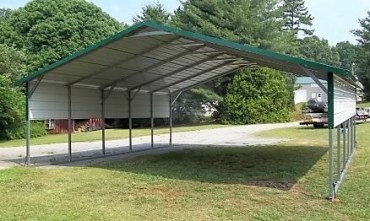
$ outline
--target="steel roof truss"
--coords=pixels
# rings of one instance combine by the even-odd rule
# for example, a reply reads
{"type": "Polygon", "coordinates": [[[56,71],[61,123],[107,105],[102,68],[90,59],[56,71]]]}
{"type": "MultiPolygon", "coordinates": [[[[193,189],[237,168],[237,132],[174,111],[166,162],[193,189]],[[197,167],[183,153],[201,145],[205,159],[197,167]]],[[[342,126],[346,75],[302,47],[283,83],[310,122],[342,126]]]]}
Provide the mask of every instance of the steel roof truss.
{"type": "Polygon", "coordinates": [[[166,74],[154,79],[147,82],[145,82],[139,85],[134,87],[135,88],[130,88],[130,90],[133,90],[140,87],[144,87],[155,82],[171,76],[184,71],[190,68],[192,68],[210,60],[210,59],[214,59],[214,58],[218,57],[224,53],[220,52],[219,53],[206,58],[196,62],[197,63],[190,64],[185,66],[181,68],[170,72],[166,74]]]}
{"type": "MultiPolygon", "coordinates": [[[[99,74],[103,72],[111,70],[115,68],[118,68],[119,65],[129,62],[135,59],[144,56],[140,53],[136,55],[134,55],[134,56],[127,59],[128,58],[126,58],[106,67],[101,70],[96,71],[73,82],[66,85],[66,86],[70,86],[77,83],[87,79],[91,77],[99,74]]],[[[163,43],[170,43],[175,41],[179,39],[180,38],[171,39],[171,40],[167,42],[162,42],[159,44],[155,45],[155,46],[150,48],[149,51],[145,52],[145,54],[149,53],[158,49],[162,47],[163,45],[163,43]]]]}
{"type": "MultiPolygon", "coordinates": [[[[214,80],[224,76],[232,73],[238,70],[241,67],[236,67],[238,68],[235,68],[224,73],[220,75],[218,75],[208,79],[206,79],[195,84],[188,86],[184,88],[179,89],[172,92],[169,93],[171,94],[175,94],[179,92],[180,91],[185,91],[195,87],[206,83],[214,80]]],[[[247,66],[247,64],[239,64],[242,66],[247,66]]],[[[253,64],[248,64],[251,65],[253,64]]]]}
{"type": "Polygon", "coordinates": [[[223,66],[226,66],[231,64],[235,62],[233,61],[228,61],[217,65],[209,69],[207,69],[199,73],[194,74],[187,77],[174,82],[159,88],[151,92],[154,93],[160,91],[166,88],[168,88],[172,86],[191,79],[204,74],[210,72],[214,71],[223,66]]]}
{"type": "Polygon", "coordinates": [[[204,45],[200,46],[198,46],[189,50],[187,50],[170,58],[171,59],[162,60],[161,62],[151,65],[148,67],[144,68],[144,69],[133,73],[120,79],[119,79],[112,83],[108,85],[103,86],[102,88],[104,89],[113,85],[117,85],[117,84],[126,80],[139,73],[145,73],[149,71],[165,64],[182,57],[187,55],[190,52],[199,50],[199,49],[204,47],[204,45]]]}

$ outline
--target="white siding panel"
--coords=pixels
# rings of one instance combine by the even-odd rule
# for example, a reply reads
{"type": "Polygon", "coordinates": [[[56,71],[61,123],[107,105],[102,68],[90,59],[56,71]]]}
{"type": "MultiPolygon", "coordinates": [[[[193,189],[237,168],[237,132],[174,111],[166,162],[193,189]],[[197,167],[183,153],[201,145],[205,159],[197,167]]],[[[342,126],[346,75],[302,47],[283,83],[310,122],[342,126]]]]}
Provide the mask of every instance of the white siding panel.
{"type": "MultiPolygon", "coordinates": [[[[30,118],[35,120],[50,119],[67,119],[68,115],[68,91],[66,86],[56,84],[42,83],[37,87],[30,101],[30,118]]],[[[101,95],[99,90],[84,88],[71,87],[72,101],[72,118],[77,119],[99,118],[101,115],[101,95]]],[[[123,92],[113,91],[106,101],[105,107],[106,113],[105,112],[106,118],[128,118],[128,99],[127,92],[123,92]]],[[[150,97],[148,93],[138,93],[132,102],[132,118],[150,118],[150,97]]],[[[165,118],[169,116],[169,103],[168,96],[164,95],[154,95],[153,101],[154,101],[153,109],[154,117],[159,118],[165,118]]]]}
{"type": "Polygon", "coordinates": [[[337,78],[335,78],[334,81],[334,128],[348,119],[356,115],[356,89],[352,86],[342,82],[337,78]]]}

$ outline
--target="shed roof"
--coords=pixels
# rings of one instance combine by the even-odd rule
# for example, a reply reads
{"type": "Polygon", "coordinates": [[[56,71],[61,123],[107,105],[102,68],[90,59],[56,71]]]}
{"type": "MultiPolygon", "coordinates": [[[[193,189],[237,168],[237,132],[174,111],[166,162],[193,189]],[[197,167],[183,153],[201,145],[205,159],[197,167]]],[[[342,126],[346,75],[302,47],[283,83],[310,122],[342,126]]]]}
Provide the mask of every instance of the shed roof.
{"type": "MultiPolygon", "coordinates": [[[[318,84],[310,77],[297,77],[296,80],[295,84],[300,85],[314,84],[318,84]]],[[[321,83],[326,84],[327,84],[327,82],[323,80],[320,80],[321,83]]]]}
{"type": "Polygon", "coordinates": [[[350,81],[352,77],[351,72],[347,70],[262,49],[200,34],[181,30],[151,22],[142,22],[127,29],[45,67],[36,71],[17,81],[17,85],[42,78],[42,82],[51,82],[71,86],[90,87],[102,89],[107,89],[111,88],[125,90],[133,90],[138,89],[151,92],[173,93],[190,88],[251,65],[265,66],[292,73],[302,75],[302,68],[309,69],[319,79],[326,80],[329,72],[350,81]]]}

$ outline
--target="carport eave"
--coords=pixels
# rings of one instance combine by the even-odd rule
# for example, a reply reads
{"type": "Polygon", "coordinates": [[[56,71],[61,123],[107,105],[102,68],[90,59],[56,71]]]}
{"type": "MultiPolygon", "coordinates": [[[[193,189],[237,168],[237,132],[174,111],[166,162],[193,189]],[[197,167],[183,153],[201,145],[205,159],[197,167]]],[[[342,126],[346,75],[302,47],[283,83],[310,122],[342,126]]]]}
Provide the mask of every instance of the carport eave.
{"type": "Polygon", "coordinates": [[[123,37],[134,34],[144,28],[150,28],[161,31],[167,32],[189,39],[202,42],[206,44],[213,45],[224,48],[227,50],[234,50],[251,55],[261,56],[267,60],[265,61],[279,62],[291,64],[304,67],[322,73],[333,73],[352,82],[353,76],[349,70],[335,67],[328,65],[310,61],[304,59],[282,54],[267,50],[258,48],[248,45],[244,45],[226,40],[208,36],[202,34],[190,32],[154,23],[148,21],[131,26],[125,30],[103,40],[91,46],[81,50],[41,69],[32,73],[25,77],[16,81],[16,85],[21,85],[47,73],[48,72],[92,51],[110,43],[123,37]]]}
{"type": "Polygon", "coordinates": [[[74,53],[63,58],[62,59],[51,64],[46,65],[44,68],[40,68],[39,70],[32,72],[26,76],[15,81],[15,86],[19,86],[36,78],[45,74],[49,71],[61,66],[75,59],[92,51],[110,43],[120,38],[138,31],[146,26],[145,23],[147,22],[142,22],[144,23],[139,23],[128,28],[109,37],[105,38],[90,46],[86,48],[80,50],[74,53]]]}

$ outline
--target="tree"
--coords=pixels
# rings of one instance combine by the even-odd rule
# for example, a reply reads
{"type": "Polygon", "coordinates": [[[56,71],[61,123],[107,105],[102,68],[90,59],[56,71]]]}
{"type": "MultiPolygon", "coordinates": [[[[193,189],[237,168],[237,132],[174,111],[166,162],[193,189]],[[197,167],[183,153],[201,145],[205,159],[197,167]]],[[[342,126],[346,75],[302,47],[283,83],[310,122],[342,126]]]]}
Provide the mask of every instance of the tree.
{"type": "Polygon", "coordinates": [[[360,19],[359,22],[361,29],[354,30],[352,31],[354,35],[358,37],[357,40],[359,43],[360,50],[359,51],[358,65],[356,65],[356,73],[359,78],[359,79],[364,86],[364,91],[366,96],[366,100],[370,100],[370,11],[368,11],[368,15],[365,19],[360,19]]]}
{"type": "Polygon", "coordinates": [[[155,4],[149,4],[142,8],[141,14],[136,15],[132,20],[135,23],[137,23],[145,21],[152,21],[161,24],[165,24],[169,23],[171,16],[171,12],[170,14],[158,0],[155,4]]]}
{"type": "Polygon", "coordinates": [[[285,22],[280,19],[282,16],[282,12],[277,3],[277,0],[232,0],[228,1],[220,0],[207,1],[199,0],[189,0],[182,3],[182,7],[176,11],[172,19],[172,24],[182,29],[202,33],[208,35],[226,39],[244,44],[249,44],[258,47],[283,52],[289,51],[290,43],[292,39],[289,33],[281,32],[282,27],[285,22]]]}
{"type": "Polygon", "coordinates": [[[286,22],[284,26],[284,29],[289,30],[295,34],[297,36],[299,32],[303,32],[306,35],[312,35],[314,30],[312,29],[308,29],[307,26],[312,26],[313,17],[309,13],[306,7],[305,6],[305,1],[303,0],[283,0],[283,4],[284,12],[283,18],[287,21],[286,22]]]}
{"type": "Polygon", "coordinates": [[[122,29],[122,26],[115,20],[91,3],[81,0],[35,0],[30,2],[24,7],[13,11],[0,25],[0,42],[17,48],[25,50],[30,70],[34,69],[56,61],[70,54],[71,53],[95,43],[99,40],[111,35],[122,29]]]}
{"type": "Polygon", "coordinates": [[[337,43],[336,47],[335,47],[337,51],[339,54],[341,67],[346,69],[351,70],[354,63],[358,63],[359,61],[359,57],[358,59],[359,54],[359,50],[360,50],[359,46],[351,44],[349,41],[344,41],[346,42],[341,42],[337,43]]]}
{"type": "Polygon", "coordinates": [[[260,123],[283,122],[288,120],[291,102],[291,94],[289,86],[289,80],[285,75],[278,71],[267,68],[253,68],[243,70],[236,74],[232,82],[228,87],[228,93],[225,99],[225,110],[224,121],[233,124],[249,124],[260,123]],[[249,82],[255,82],[252,84],[249,82]]]}
{"type": "Polygon", "coordinates": [[[0,22],[4,19],[10,14],[11,10],[9,9],[0,8],[0,22]]]}
{"type": "Polygon", "coordinates": [[[25,60],[26,62],[26,56],[21,52],[11,47],[5,46],[7,45],[0,44],[0,75],[5,76],[13,83],[17,78],[22,77],[26,69],[25,60]]]}
{"type": "Polygon", "coordinates": [[[301,56],[309,60],[335,66],[340,66],[340,58],[338,52],[337,52],[335,47],[331,47],[328,42],[328,41],[324,39],[321,39],[315,35],[310,37],[306,37],[300,41],[300,45],[299,52],[301,56]]]}
{"type": "Polygon", "coordinates": [[[0,129],[0,140],[6,139],[21,138],[24,133],[24,119],[23,119],[25,110],[24,105],[24,96],[20,88],[13,87],[14,79],[19,76],[25,71],[25,66],[23,65],[25,57],[22,53],[12,48],[5,45],[0,44],[0,129]]]}
{"type": "MultiPolygon", "coordinates": [[[[233,0],[229,1],[217,0],[211,1],[193,0],[189,0],[182,3],[182,7],[177,10],[172,18],[172,24],[183,29],[197,32],[245,44],[249,44],[261,48],[268,49],[285,53],[290,53],[296,45],[291,46],[291,42],[295,42],[292,34],[288,32],[280,32],[285,22],[280,18],[283,16],[281,8],[278,5],[278,1],[272,0],[233,0]]],[[[221,78],[213,83],[213,87],[208,84],[202,87],[215,93],[220,97],[225,98],[229,93],[227,89],[233,78],[233,73],[232,75],[221,78]]],[[[230,103],[224,103],[221,99],[214,103],[217,110],[215,114],[216,118],[222,118],[226,109],[231,116],[232,110],[240,113],[240,109],[232,109],[236,106],[230,106],[230,103]]],[[[288,99],[292,98],[293,90],[293,83],[287,88],[292,89],[288,99]]],[[[245,82],[243,83],[253,85],[255,82],[245,82]]],[[[280,86],[285,88],[286,84],[280,86]]]]}

